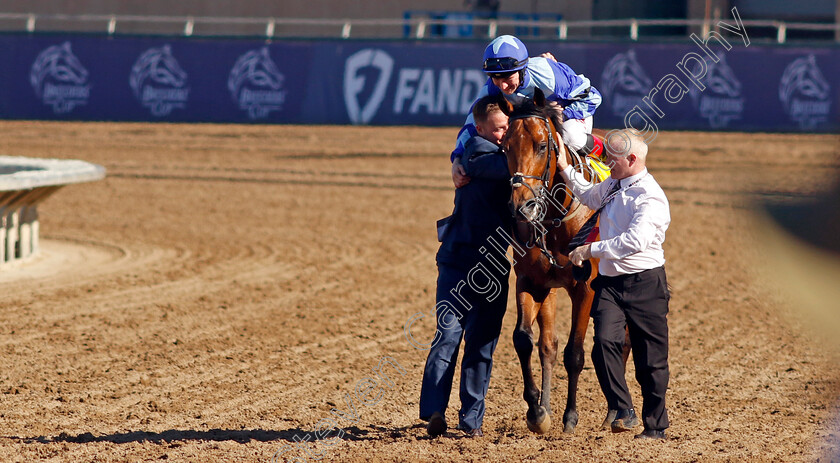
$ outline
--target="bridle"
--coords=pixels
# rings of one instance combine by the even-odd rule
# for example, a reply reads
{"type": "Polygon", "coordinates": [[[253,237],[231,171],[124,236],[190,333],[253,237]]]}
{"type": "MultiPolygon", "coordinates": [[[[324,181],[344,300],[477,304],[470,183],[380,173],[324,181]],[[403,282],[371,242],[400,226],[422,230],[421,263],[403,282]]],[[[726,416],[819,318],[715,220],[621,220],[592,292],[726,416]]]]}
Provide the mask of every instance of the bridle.
{"type": "MultiPolygon", "coordinates": [[[[580,211],[580,204],[575,198],[567,211],[562,211],[561,217],[543,220],[552,201],[547,198],[551,193],[551,182],[550,173],[552,152],[558,156],[562,155],[556,137],[552,134],[550,121],[547,117],[537,114],[521,114],[510,117],[510,121],[521,119],[536,118],[543,121],[549,140],[546,147],[546,157],[545,168],[540,176],[526,175],[521,172],[514,173],[510,181],[512,190],[523,187],[528,189],[534,197],[529,200],[536,209],[536,213],[527,215],[518,210],[512,210],[514,219],[518,222],[527,222],[531,227],[534,233],[528,243],[522,243],[529,247],[536,245],[552,266],[559,269],[565,268],[570,265],[570,261],[563,265],[559,265],[551,252],[547,248],[546,239],[549,227],[560,227],[580,211]],[[536,189],[523,181],[525,179],[538,180],[541,184],[536,189]],[[516,215],[521,215],[524,220],[519,219],[516,215]]],[[[577,155],[573,153],[574,160],[587,166],[577,155]]],[[[514,238],[519,242],[519,237],[514,233],[514,238]]]]}
{"type": "Polygon", "coordinates": [[[538,115],[517,115],[510,118],[511,121],[521,119],[535,118],[540,119],[544,122],[546,131],[549,135],[549,141],[547,146],[546,159],[546,164],[541,176],[525,175],[520,172],[515,172],[511,179],[511,184],[512,188],[525,187],[529,189],[535,198],[542,198],[541,193],[534,190],[531,186],[521,181],[524,179],[532,179],[539,180],[544,184],[543,189],[550,189],[550,180],[549,176],[551,155],[553,149],[559,157],[559,147],[556,140],[551,131],[550,121],[546,117],[538,115]]]}

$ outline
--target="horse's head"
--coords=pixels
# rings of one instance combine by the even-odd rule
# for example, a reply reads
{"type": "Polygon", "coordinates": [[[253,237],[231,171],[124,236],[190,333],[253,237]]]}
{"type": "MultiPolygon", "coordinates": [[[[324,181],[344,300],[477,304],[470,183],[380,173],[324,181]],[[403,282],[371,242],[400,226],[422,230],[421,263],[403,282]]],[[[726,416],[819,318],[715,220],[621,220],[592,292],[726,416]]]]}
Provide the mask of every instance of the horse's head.
{"type": "Polygon", "coordinates": [[[557,129],[562,121],[558,106],[547,105],[543,93],[536,89],[533,101],[525,101],[514,106],[506,101],[502,104],[503,111],[510,116],[509,128],[502,142],[512,176],[511,183],[512,187],[511,207],[518,224],[516,231],[521,240],[529,232],[530,227],[545,219],[552,206],[557,206],[558,192],[565,195],[565,188],[556,171],[557,155],[569,156],[564,144],[558,142],[557,129]]]}

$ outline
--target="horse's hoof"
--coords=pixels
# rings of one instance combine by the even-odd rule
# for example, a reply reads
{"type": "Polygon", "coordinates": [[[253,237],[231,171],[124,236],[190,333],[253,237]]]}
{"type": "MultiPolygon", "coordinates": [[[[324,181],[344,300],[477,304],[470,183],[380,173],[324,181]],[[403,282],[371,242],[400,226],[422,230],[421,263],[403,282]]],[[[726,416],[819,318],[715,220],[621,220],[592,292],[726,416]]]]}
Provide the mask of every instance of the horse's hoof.
{"type": "Polygon", "coordinates": [[[564,415],[564,431],[562,432],[569,434],[574,433],[576,426],[578,423],[578,415],[576,411],[567,411],[564,415]]]}
{"type": "Polygon", "coordinates": [[[617,415],[618,410],[614,410],[610,409],[612,410],[608,410],[608,413],[604,421],[601,426],[602,430],[610,430],[611,428],[611,424],[615,419],[617,415]]]}
{"type": "Polygon", "coordinates": [[[527,426],[530,431],[539,434],[545,434],[550,430],[551,426],[551,419],[545,408],[546,407],[541,407],[536,411],[536,416],[533,420],[526,417],[527,426]]]}

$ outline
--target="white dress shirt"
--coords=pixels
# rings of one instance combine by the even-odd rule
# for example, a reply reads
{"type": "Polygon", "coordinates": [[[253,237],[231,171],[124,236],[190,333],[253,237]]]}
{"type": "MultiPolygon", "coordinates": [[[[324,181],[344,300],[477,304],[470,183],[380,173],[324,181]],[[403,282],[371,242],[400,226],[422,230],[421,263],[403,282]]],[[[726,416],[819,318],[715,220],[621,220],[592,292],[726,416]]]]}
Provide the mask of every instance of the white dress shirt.
{"type": "MultiPolygon", "coordinates": [[[[600,240],[591,244],[592,256],[600,259],[599,273],[608,276],[636,273],[664,265],[665,261],[663,247],[666,231],[670,223],[669,204],[664,192],[652,176],[645,169],[638,174],[620,180],[621,190],[601,209],[600,222],[600,240]]],[[[562,172],[569,187],[581,203],[594,210],[599,209],[616,180],[611,178],[596,184],[590,183],[570,166],[562,172]]]]}

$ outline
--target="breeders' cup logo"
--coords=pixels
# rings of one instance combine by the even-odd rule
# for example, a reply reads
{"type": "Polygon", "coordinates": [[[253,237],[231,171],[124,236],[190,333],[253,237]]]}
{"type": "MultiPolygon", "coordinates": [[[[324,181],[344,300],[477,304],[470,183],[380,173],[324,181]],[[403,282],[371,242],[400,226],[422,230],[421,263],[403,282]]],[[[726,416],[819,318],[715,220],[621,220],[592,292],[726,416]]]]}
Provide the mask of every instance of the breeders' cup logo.
{"type": "MultiPolygon", "coordinates": [[[[707,88],[701,92],[696,86],[692,86],[690,92],[695,107],[701,116],[709,121],[711,128],[724,128],[733,120],[741,119],[744,107],[744,100],[741,96],[741,84],[736,77],[732,69],[726,62],[725,55],[721,55],[720,60],[716,63],[706,58],[707,73],[703,81],[707,88]]],[[[695,69],[695,73],[699,70],[695,69]]]]}
{"type": "Polygon", "coordinates": [[[42,51],[35,60],[30,71],[30,82],[38,98],[46,105],[52,106],[54,114],[63,114],[72,111],[76,106],[87,104],[90,94],[90,85],[87,85],[88,77],[88,72],[71,50],[71,42],[65,42],[60,45],[52,46],[42,51]]]}
{"type": "Polygon", "coordinates": [[[611,101],[610,105],[613,115],[623,117],[639,104],[642,97],[647,96],[652,86],[652,82],[636,59],[635,50],[630,50],[626,53],[617,54],[607,62],[601,77],[601,84],[598,88],[604,96],[606,101],[611,101]]]}
{"type": "Polygon", "coordinates": [[[393,70],[394,60],[385,51],[377,49],[363,49],[350,56],[345,63],[344,80],[344,98],[349,117],[353,124],[365,124],[371,121],[382,103],[393,70]],[[372,68],[378,71],[378,76],[373,88],[372,92],[364,105],[360,104],[359,98],[365,88],[367,77],[360,72],[366,68],[372,68]]]}
{"type": "Polygon", "coordinates": [[[129,83],[137,100],[144,106],[149,108],[152,115],[159,117],[169,115],[174,108],[184,108],[188,98],[189,88],[185,87],[187,80],[187,75],[172,55],[170,45],[165,45],[160,48],[151,48],[141,54],[132,68],[129,83]]]}
{"type": "Polygon", "coordinates": [[[819,123],[827,120],[830,110],[830,87],[816,63],[814,54],[794,60],[786,69],[782,76],[779,87],[779,97],[789,118],[798,123],[801,129],[807,130],[814,129],[819,123]]]}
{"type": "Polygon", "coordinates": [[[238,104],[240,108],[247,111],[249,118],[253,120],[264,118],[274,111],[281,110],[285,101],[286,91],[282,89],[285,78],[271,58],[267,46],[257,50],[249,51],[238,58],[229,75],[228,88],[233,98],[238,104]]]}

